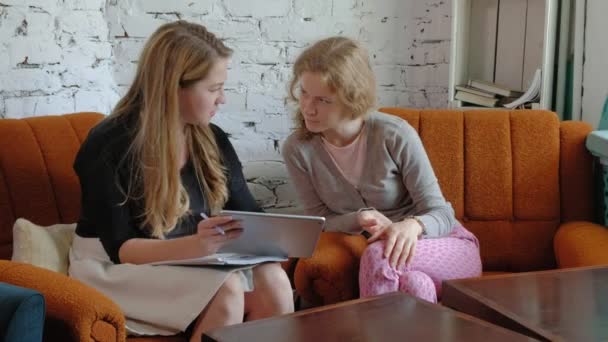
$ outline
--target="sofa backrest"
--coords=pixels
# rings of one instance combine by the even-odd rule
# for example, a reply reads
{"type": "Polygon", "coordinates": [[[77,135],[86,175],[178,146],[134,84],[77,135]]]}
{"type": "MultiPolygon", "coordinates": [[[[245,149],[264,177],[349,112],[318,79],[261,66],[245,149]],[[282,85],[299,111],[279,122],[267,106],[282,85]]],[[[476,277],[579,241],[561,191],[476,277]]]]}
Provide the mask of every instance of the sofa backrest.
{"type": "Polygon", "coordinates": [[[89,129],[102,119],[104,115],[97,113],[78,113],[69,115],[36,117],[21,119],[0,119],[0,259],[9,259],[12,254],[12,227],[17,218],[23,217],[41,225],[49,225],[57,223],[75,223],[79,216],[80,204],[80,189],[78,179],[72,168],[73,162],[80,145],[88,133],[89,129]]]}
{"type": "MultiPolygon", "coordinates": [[[[518,271],[550,268],[555,265],[552,240],[560,222],[578,220],[592,221],[593,216],[593,193],[592,158],[585,148],[584,141],[592,127],[582,122],[559,122],[555,113],[544,111],[508,111],[486,110],[462,111],[444,110],[414,110],[395,108],[383,108],[385,112],[397,115],[407,120],[419,133],[433,166],[445,197],[452,203],[458,219],[479,238],[484,270],[518,271]]],[[[9,259],[12,253],[12,226],[17,218],[24,217],[40,225],[77,222],[80,208],[80,188],[72,166],[76,152],[91,127],[104,117],[98,113],[77,113],[66,115],[0,120],[0,259],[9,259]]]]}
{"type": "Polygon", "coordinates": [[[484,270],[517,271],[544,269],[554,267],[553,238],[560,222],[574,220],[593,220],[593,194],[592,158],[584,147],[585,136],[592,130],[590,126],[581,122],[560,122],[554,112],[531,110],[518,111],[486,110],[455,111],[451,110],[413,110],[383,107],[382,111],[402,117],[417,130],[430,159],[444,195],[454,208],[457,218],[479,238],[484,270]]]}

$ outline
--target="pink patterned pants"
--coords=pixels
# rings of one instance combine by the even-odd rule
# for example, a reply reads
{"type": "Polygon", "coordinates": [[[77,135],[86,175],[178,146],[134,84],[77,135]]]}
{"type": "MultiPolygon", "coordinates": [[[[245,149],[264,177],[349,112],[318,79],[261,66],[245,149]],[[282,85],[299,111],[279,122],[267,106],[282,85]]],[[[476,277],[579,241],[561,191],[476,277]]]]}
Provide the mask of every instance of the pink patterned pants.
{"type": "Polygon", "coordinates": [[[464,278],[480,276],[482,270],[477,237],[458,224],[448,236],[439,238],[419,239],[416,245],[415,253],[409,266],[402,265],[395,269],[389,265],[389,259],[383,256],[385,241],[381,240],[368,245],[361,258],[359,277],[360,294],[361,298],[392,292],[400,291],[428,301],[436,303],[441,294],[441,284],[443,280],[464,278]]]}

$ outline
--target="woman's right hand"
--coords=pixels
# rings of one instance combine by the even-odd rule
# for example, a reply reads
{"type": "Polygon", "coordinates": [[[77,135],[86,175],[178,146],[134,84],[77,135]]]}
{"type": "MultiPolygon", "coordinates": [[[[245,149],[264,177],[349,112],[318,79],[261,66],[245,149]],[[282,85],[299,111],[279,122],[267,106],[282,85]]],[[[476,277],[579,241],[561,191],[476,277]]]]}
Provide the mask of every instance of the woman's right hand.
{"type": "Polygon", "coordinates": [[[373,235],[379,231],[384,229],[389,226],[393,223],[390,219],[378,211],[374,209],[370,210],[365,210],[358,212],[357,219],[360,226],[366,231],[373,235]]]}
{"type": "Polygon", "coordinates": [[[237,238],[242,234],[243,228],[240,220],[235,220],[230,216],[215,216],[201,221],[198,223],[196,237],[201,248],[202,256],[210,255],[215,253],[227,242],[237,238]],[[222,230],[224,234],[221,233],[222,230]]]}

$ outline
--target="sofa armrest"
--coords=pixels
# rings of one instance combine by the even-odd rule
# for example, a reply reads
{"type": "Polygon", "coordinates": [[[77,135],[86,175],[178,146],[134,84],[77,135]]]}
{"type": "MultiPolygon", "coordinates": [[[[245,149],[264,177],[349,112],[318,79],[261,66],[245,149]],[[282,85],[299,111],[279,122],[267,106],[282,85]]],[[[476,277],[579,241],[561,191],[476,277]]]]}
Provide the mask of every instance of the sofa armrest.
{"type": "Polygon", "coordinates": [[[36,290],[42,293],[45,299],[47,308],[45,328],[45,339],[49,340],[76,341],[126,341],[125,316],[118,306],[108,298],[96,290],[68,276],[31,265],[4,260],[0,260],[0,281],[36,290]]]}
{"type": "Polygon", "coordinates": [[[608,228],[594,223],[583,221],[576,221],[562,224],[554,238],[554,247],[557,263],[560,268],[600,265],[608,264],[608,228]]]}
{"type": "Polygon", "coordinates": [[[321,236],[312,258],[300,259],[295,269],[295,285],[297,291],[307,303],[317,306],[340,302],[358,297],[358,281],[359,261],[362,254],[367,245],[366,239],[360,235],[348,235],[343,233],[325,232],[321,236]]]}
{"type": "Polygon", "coordinates": [[[593,157],[585,147],[585,142],[588,135],[592,130],[592,126],[587,123],[579,121],[560,121],[560,169],[559,173],[560,181],[560,200],[561,212],[560,217],[564,222],[579,221],[589,221],[594,219],[595,213],[595,206],[593,200],[596,187],[593,175],[593,157]]]}

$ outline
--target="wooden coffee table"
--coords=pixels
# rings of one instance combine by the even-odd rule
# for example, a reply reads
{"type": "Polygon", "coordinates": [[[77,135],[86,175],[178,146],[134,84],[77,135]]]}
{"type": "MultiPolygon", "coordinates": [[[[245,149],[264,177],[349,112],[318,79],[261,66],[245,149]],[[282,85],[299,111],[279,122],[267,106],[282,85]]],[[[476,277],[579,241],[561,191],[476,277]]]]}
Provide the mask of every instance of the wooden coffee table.
{"type": "Polygon", "coordinates": [[[203,341],[304,341],[309,342],[336,341],[340,342],[353,341],[504,341],[512,342],[532,340],[527,337],[438,305],[425,302],[400,293],[395,293],[366,299],[360,299],[323,307],[300,311],[292,314],[230,326],[211,331],[203,337],[203,341]]]}
{"type": "Polygon", "coordinates": [[[454,309],[541,340],[592,341],[608,341],[608,267],[603,266],[501,275],[443,282],[442,304],[454,309]]]}

